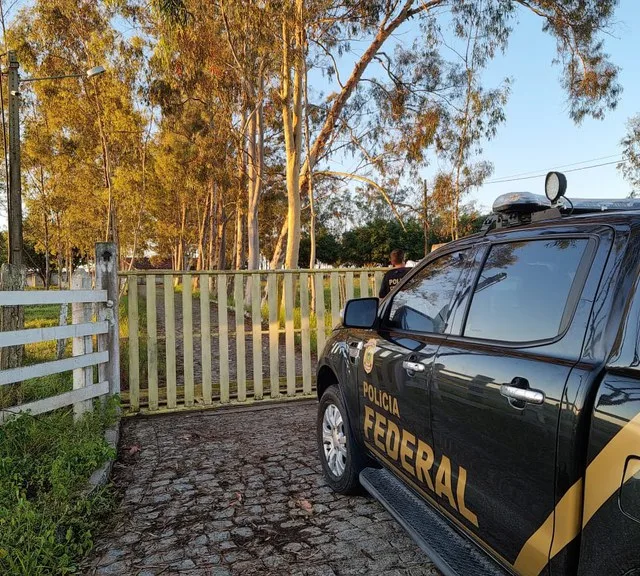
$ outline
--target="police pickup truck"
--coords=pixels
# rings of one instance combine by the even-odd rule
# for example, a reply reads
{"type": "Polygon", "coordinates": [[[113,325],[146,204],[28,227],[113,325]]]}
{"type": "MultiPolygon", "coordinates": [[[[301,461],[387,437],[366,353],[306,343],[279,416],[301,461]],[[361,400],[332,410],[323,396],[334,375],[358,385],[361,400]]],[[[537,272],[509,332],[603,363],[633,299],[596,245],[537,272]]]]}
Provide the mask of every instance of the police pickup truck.
{"type": "Polygon", "coordinates": [[[546,197],[527,193],[502,195],[494,205],[494,214],[482,233],[448,244],[429,255],[382,301],[372,298],[351,300],[345,306],[342,325],[335,329],[319,361],[317,441],[326,480],[335,491],[348,494],[362,486],[389,510],[445,574],[465,576],[487,574],[611,576],[640,576],[640,200],[570,200],[564,196],[567,181],[561,173],[548,174],[546,197]]]}

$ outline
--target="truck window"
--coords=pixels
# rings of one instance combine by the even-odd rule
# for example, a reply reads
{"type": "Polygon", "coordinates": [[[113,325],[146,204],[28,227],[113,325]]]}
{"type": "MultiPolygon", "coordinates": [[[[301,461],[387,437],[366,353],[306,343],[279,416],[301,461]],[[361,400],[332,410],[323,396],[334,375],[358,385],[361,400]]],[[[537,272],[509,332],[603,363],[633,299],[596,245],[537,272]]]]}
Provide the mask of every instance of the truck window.
{"type": "Polygon", "coordinates": [[[589,241],[585,239],[560,239],[556,240],[538,240],[498,244],[491,247],[474,292],[463,334],[468,337],[517,343],[552,339],[559,335],[564,328],[563,321],[566,317],[568,301],[582,259],[589,241]]]}
{"type": "Polygon", "coordinates": [[[456,252],[443,256],[428,264],[414,276],[407,281],[395,295],[392,302],[388,318],[387,327],[421,333],[444,333],[451,311],[450,307],[459,277],[466,264],[469,250],[456,252]]]}

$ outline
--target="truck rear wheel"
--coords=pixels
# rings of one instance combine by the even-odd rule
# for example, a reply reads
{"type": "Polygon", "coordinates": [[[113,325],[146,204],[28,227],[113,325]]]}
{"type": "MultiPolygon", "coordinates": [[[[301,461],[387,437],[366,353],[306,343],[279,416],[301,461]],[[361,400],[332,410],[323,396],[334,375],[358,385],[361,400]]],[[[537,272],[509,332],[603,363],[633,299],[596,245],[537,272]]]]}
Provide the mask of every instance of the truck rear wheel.
{"type": "Polygon", "coordinates": [[[342,494],[352,494],[360,491],[359,474],[366,464],[366,458],[361,448],[355,443],[349,424],[348,414],[336,385],[329,387],[322,396],[319,406],[317,420],[317,438],[319,454],[325,478],[333,490],[342,494]]]}

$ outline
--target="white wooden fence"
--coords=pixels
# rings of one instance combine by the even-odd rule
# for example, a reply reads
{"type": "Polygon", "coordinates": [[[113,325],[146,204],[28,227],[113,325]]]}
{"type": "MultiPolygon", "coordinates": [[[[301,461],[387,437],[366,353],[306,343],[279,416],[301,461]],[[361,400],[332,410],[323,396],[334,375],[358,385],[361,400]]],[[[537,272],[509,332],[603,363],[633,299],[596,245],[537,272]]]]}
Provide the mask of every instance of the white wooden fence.
{"type": "Polygon", "coordinates": [[[122,393],[123,405],[131,411],[147,410],[151,411],[308,395],[313,393],[315,362],[331,330],[340,320],[340,314],[346,300],[360,296],[377,295],[385,269],[374,269],[246,271],[219,272],[135,271],[119,274],[127,282],[128,336],[128,360],[127,381],[122,393]]]}
{"type": "Polygon", "coordinates": [[[91,289],[91,278],[85,270],[79,270],[72,276],[72,290],[48,291],[0,291],[0,307],[17,306],[35,306],[49,304],[72,304],[72,325],[24,329],[0,332],[0,348],[14,347],[56,340],[73,339],[72,357],[0,370],[0,387],[15,386],[26,380],[73,371],[73,390],[21,404],[0,409],[0,423],[21,412],[28,412],[34,415],[73,405],[75,414],[79,416],[91,407],[91,400],[109,394],[119,394],[118,305],[115,245],[101,242],[97,247],[96,270],[96,289],[91,289]],[[96,351],[93,342],[94,336],[97,341],[96,351]]]}

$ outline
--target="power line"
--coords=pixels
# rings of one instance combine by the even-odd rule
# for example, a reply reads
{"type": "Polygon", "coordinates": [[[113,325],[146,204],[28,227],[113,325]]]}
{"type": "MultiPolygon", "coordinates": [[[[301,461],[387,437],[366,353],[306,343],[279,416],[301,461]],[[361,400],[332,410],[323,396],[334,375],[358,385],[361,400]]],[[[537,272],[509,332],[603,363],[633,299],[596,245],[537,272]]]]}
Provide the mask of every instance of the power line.
{"type": "Polygon", "coordinates": [[[539,173],[544,171],[546,175],[546,173],[551,170],[570,167],[588,163],[595,162],[621,156],[621,153],[605,156],[604,156],[582,161],[556,166],[553,168],[532,170],[524,172],[508,175],[501,177],[495,178],[494,181],[506,179],[514,178],[522,176],[526,176],[539,173]]]}
{"type": "MultiPolygon", "coordinates": [[[[530,176],[517,178],[494,180],[483,183],[486,184],[490,184],[505,183],[524,180],[528,180],[538,178],[545,176],[549,172],[545,172],[530,176]]],[[[567,173],[591,169],[604,166],[623,163],[627,163],[627,160],[615,160],[617,161],[608,162],[566,170],[564,171],[567,173]]]]}

